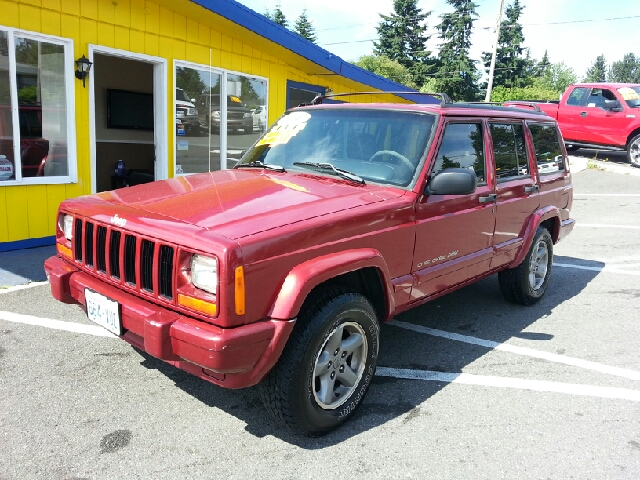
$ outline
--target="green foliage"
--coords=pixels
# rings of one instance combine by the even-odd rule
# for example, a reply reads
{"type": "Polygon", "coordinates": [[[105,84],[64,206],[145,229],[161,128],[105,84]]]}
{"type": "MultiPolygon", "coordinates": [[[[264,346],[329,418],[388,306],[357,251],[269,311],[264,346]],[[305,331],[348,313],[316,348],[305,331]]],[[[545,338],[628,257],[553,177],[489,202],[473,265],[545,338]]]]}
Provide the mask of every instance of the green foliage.
{"type": "Polygon", "coordinates": [[[565,65],[563,61],[558,63],[555,63],[548,66],[542,76],[534,81],[534,85],[536,84],[545,89],[554,90],[560,93],[564,92],[569,85],[577,82],[578,78],[575,72],[572,68],[565,65]]]}
{"type": "MultiPolygon", "coordinates": [[[[534,71],[534,62],[530,59],[528,49],[523,48],[524,40],[523,31],[519,19],[524,9],[519,0],[514,0],[512,4],[508,5],[505,11],[505,19],[501,23],[496,59],[493,86],[504,86],[508,88],[517,87],[523,87],[531,84],[534,71]]],[[[484,51],[483,61],[488,73],[490,67],[492,54],[484,51]]]]}
{"type": "Polygon", "coordinates": [[[308,18],[305,8],[302,12],[296,21],[294,25],[294,31],[304,38],[314,43],[315,43],[317,39],[314,28],[312,22],[308,18]]]}
{"type": "Polygon", "coordinates": [[[426,44],[431,36],[425,35],[427,27],[424,21],[432,12],[423,12],[417,5],[417,0],[394,0],[394,12],[390,15],[380,15],[382,20],[377,28],[379,41],[374,43],[374,55],[385,56],[398,62],[408,69],[417,85],[422,85],[427,78],[428,74],[434,70],[435,60],[430,57],[431,52],[426,49],[426,44]]]}
{"type": "Polygon", "coordinates": [[[281,9],[281,7],[278,3],[274,11],[272,20],[276,23],[286,28],[288,28],[288,21],[285,16],[281,9]]]}
{"type": "Polygon", "coordinates": [[[548,53],[546,49],[542,59],[537,64],[535,70],[535,76],[540,77],[542,77],[550,66],[551,64],[548,57],[548,53]]]}
{"type": "Polygon", "coordinates": [[[188,97],[198,99],[201,94],[205,92],[206,86],[195,69],[180,67],[176,67],[176,87],[184,90],[188,97]]]}
{"type": "Polygon", "coordinates": [[[640,83],[640,57],[635,57],[634,53],[626,53],[624,56],[622,61],[613,62],[607,76],[607,80],[610,82],[631,83],[640,83]]]}
{"type": "Polygon", "coordinates": [[[372,72],[376,74],[407,86],[411,88],[417,88],[408,69],[396,61],[381,55],[368,55],[360,57],[354,64],[364,69],[372,72]]]}
{"type": "Polygon", "coordinates": [[[37,104],[37,86],[24,86],[18,90],[18,101],[19,105],[32,104],[37,104]]]}
{"type": "Polygon", "coordinates": [[[594,62],[590,68],[586,71],[586,75],[584,79],[585,82],[605,82],[606,80],[607,66],[604,55],[599,55],[594,62]]]}
{"type": "Polygon", "coordinates": [[[437,91],[446,93],[454,100],[472,101],[477,99],[479,92],[477,82],[480,76],[476,68],[475,61],[470,58],[469,52],[471,45],[471,33],[474,20],[478,16],[476,12],[477,5],[471,0],[446,0],[454,8],[453,12],[441,15],[441,22],[437,27],[440,32],[439,38],[443,41],[440,45],[439,59],[441,64],[435,76],[437,91]]]}
{"type": "Polygon", "coordinates": [[[501,86],[492,89],[491,102],[502,102],[510,100],[520,100],[541,101],[552,100],[557,101],[562,93],[559,91],[547,88],[534,81],[534,85],[523,87],[518,87],[508,88],[501,86]]]}

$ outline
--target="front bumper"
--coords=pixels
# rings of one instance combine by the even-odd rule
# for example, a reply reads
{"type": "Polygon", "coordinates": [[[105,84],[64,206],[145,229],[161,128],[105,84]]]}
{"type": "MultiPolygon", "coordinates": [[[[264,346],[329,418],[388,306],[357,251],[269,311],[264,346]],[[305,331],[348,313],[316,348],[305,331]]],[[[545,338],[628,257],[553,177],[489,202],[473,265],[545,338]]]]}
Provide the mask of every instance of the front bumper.
{"type": "Polygon", "coordinates": [[[59,257],[55,256],[46,260],[44,265],[54,298],[62,302],[81,304],[86,311],[85,288],[91,289],[120,303],[123,332],[122,339],[153,356],[206,380],[227,388],[244,388],[258,383],[277,361],[292,330],[295,320],[285,321],[269,319],[233,328],[222,328],[183,315],[140,298],[101,281],[59,257]]]}
{"type": "Polygon", "coordinates": [[[558,234],[558,238],[557,240],[558,242],[565,237],[572,231],[574,226],[575,226],[575,220],[571,218],[569,218],[561,223],[560,228],[558,234]]]}

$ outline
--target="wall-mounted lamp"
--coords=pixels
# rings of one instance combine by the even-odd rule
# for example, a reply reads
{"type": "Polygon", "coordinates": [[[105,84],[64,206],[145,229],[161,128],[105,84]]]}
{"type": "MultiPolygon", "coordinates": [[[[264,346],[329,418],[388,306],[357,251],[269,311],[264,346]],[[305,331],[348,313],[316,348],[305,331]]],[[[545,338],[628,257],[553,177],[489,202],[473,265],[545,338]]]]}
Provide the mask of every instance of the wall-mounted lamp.
{"type": "Polygon", "coordinates": [[[76,78],[82,79],[83,83],[83,87],[85,87],[85,80],[92,66],[92,62],[87,59],[84,55],[80,58],[75,61],[76,65],[76,69],[75,74],[76,78]]]}

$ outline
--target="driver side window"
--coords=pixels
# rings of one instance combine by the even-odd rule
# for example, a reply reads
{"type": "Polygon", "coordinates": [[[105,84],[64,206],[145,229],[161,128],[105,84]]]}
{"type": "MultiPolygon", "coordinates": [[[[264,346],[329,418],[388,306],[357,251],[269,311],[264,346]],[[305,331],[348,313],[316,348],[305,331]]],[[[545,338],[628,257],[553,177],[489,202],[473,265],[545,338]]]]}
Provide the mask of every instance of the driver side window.
{"type": "Polygon", "coordinates": [[[443,137],[431,175],[433,176],[445,168],[468,168],[475,171],[478,185],[486,184],[484,146],[482,129],[482,125],[479,121],[478,123],[450,123],[446,125],[443,137]]]}

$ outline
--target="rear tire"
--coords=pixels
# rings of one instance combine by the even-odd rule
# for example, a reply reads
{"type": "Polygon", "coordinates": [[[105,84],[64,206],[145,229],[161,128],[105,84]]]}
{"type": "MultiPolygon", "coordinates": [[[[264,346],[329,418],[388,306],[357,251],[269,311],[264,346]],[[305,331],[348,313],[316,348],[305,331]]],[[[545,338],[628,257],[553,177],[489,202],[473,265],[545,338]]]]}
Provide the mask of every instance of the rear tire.
{"type": "Polygon", "coordinates": [[[551,276],[553,255],[553,242],[547,229],[539,226],[528,253],[520,265],[514,268],[501,271],[498,276],[501,293],[507,301],[524,305],[532,305],[541,299],[547,288],[551,276]]]}
{"type": "Polygon", "coordinates": [[[295,432],[311,436],[321,435],[339,426],[351,416],[362,401],[375,374],[378,352],[379,326],[373,307],[364,296],[350,292],[342,287],[334,286],[320,289],[312,293],[303,306],[293,331],[278,362],[259,385],[260,395],[265,406],[272,416],[295,432]]]}
{"type": "Polygon", "coordinates": [[[632,138],[629,142],[627,146],[627,157],[632,166],[640,168],[640,134],[632,138]]]}

